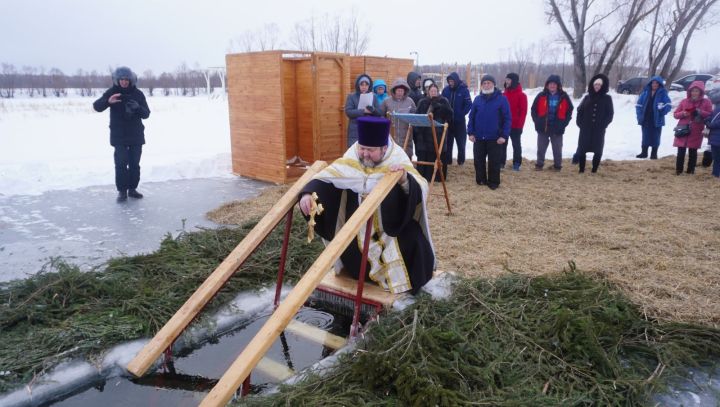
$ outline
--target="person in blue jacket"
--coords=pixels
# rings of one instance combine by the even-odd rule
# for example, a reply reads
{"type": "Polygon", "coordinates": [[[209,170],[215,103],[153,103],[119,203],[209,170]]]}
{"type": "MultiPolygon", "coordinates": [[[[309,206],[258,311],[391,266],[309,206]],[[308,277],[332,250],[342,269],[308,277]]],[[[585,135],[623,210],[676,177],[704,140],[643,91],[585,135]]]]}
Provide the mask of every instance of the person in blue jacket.
{"type": "Polygon", "coordinates": [[[636,112],[638,124],[642,127],[642,151],[635,158],[648,158],[648,148],[651,148],[650,159],[657,159],[657,153],[660,143],[662,128],[665,124],[665,115],[671,111],[672,107],[670,99],[664,85],[664,80],[659,75],[651,78],[650,82],[645,86],[637,101],[636,108],[636,112]]]}
{"type": "Polygon", "coordinates": [[[380,106],[389,96],[387,92],[387,87],[386,82],[382,79],[375,79],[373,85],[373,92],[378,103],[380,106]]]}
{"type": "Polygon", "coordinates": [[[476,183],[480,185],[486,185],[493,190],[497,189],[500,184],[500,169],[503,163],[502,158],[503,148],[509,137],[511,129],[511,119],[510,106],[508,100],[496,86],[495,78],[490,75],[484,75],[481,80],[481,93],[474,100],[471,107],[467,129],[468,137],[473,144],[473,149],[476,183]]]}
{"type": "Polygon", "coordinates": [[[463,165],[465,161],[465,150],[467,137],[465,116],[468,114],[472,105],[472,100],[467,86],[460,78],[457,72],[453,72],[446,77],[448,85],[442,91],[442,96],[448,99],[453,110],[453,119],[449,124],[447,133],[446,144],[447,147],[444,164],[448,165],[452,164],[453,142],[457,142],[458,148],[457,165],[463,165]]]}

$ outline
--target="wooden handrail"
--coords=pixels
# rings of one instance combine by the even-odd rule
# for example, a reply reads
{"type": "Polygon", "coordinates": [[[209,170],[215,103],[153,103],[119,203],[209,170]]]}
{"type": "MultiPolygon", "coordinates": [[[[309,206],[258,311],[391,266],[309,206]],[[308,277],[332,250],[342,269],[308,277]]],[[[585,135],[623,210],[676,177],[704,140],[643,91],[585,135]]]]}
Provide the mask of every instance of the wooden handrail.
{"type": "Polygon", "coordinates": [[[287,326],[299,309],[306,301],[341,254],[356,237],[360,228],[374,213],[381,203],[401,177],[402,172],[397,171],[386,174],[378,183],[360,206],[335,236],[297,284],[225,373],[219,381],[201,403],[200,407],[225,406],[231,399],[237,390],[280,334],[287,326]]]}
{"type": "Polygon", "coordinates": [[[227,281],[268,235],[297,201],[298,196],[303,187],[310,181],[313,176],[324,169],[328,164],[323,161],[316,161],[303,175],[280,199],[204,282],[173,316],[141,350],[127,366],[129,372],[138,377],[142,376],[187,327],[197,315],[224,285],[227,281]]]}

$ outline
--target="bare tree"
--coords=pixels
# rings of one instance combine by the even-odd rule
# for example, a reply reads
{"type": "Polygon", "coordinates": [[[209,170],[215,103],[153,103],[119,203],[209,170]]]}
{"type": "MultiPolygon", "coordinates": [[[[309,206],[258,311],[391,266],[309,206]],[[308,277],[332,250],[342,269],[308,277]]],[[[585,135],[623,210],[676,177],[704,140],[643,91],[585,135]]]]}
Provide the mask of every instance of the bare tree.
{"type": "Polygon", "coordinates": [[[653,4],[651,0],[640,0],[620,1],[616,0],[616,5],[619,17],[616,21],[614,27],[604,27],[600,36],[603,44],[600,48],[595,63],[594,74],[602,73],[609,76],[611,71],[631,39],[634,32],[638,25],[657,9],[658,3],[653,4]]]}
{"type": "Polygon", "coordinates": [[[317,51],[323,49],[321,26],[316,21],[316,16],[312,15],[311,17],[303,21],[296,22],[291,36],[290,43],[300,51],[317,51]]]}
{"type": "Polygon", "coordinates": [[[36,86],[37,76],[36,78],[37,68],[30,66],[23,66],[22,68],[24,83],[25,81],[26,91],[29,97],[34,97],[36,90],[36,86]]]}
{"type": "Polygon", "coordinates": [[[256,30],[244,30],[238,37],[230,40],[228,52],[243,52],[262,51],[278,49],[280,45],[280,30],[278,25],[274,23],[269,23],[256,30]]]}
{"type": "Polygon", "coordinates": [[[596,0],[547,0],[549,7],[547,14],[550,22],[555,21],[559,26],[566,41],[571,47],[573,56],[575,85],[584,84],[580,86],[574,86],[573,94],[576,98],[582,96],[587,78],[586,57],[586,36],[589,31],[596,27],[618,11],[622,4],[596,5],[596,0]]]}
{"type": "Polygon", "coordinates": [[[144,71],[142,76],[143,82],[147,88],[149,96],[153,96],[153,94],[156,84],[156,79],[152,70],[149,69],[144,71]]]}
{"type": "Polygon", "coordinates": [[[175,79],[170,73],[164,72],[158,77],[158,86],[163,89],[163,95],[168,97],[171,93],[171,89],[174,87],[175,79]]]}
{"type": "Polygon", "coordinates": [[[665,78],[675,78],[682,68],[692,36],[696,30],[717,23],[717,14],[714,7],[719,0],[656,0],[656,8],[650,26],[650,40],[648,52],[648,75],[659,75],[665,78]]]}
{"type": "Polygon", "coordinates": [[[521,78],[524,78],[527,73],[528,67],[532,62],[534,57],[536,45],[534,43],[527,46],[523,47],[517,44],[513,48],[510,60],[512,68],[521,78]]]}
{"type": "Polygon", "coordinates": [[[0,76],[0,97],[11,98],[15,97],[15,89],[17,85],[17,72],[14,64],[2,63],[2,70],[0,76]]]}
{"type": "Polygon", "coordinates": [[[639,76],[645,71],[644,64],[645,56],[641,46],[637,40],[631,40],[623,49],[608,76],[614,73],[612,77],[616,81],[634,76],[639,76]]]}
{"type": "Polygon", "coordinates": [[[50,86],[52,89],[53,94],[57,97],[67,96],[67,79],[64,73],[60,69],[56,68],[51,68],[48,73],[50,77],[50,86]]]}
{"type": "Polygon", "coordinates": [[[345,20],[344,31],[346,33],[345,40],[345,53],[352,55],[360,55],[364,54],[369,43],[369,25],[363,23],[355,8],[353,8],[345,20]]]}
{"type": "Polygon", "coordinates": [[[289,43],[301,51],[320,51],[344,53],[355,55],[363,54],[367,49],[369,42],[369,25],[363,22],[356,10],[352,9],[349,14],[344,17],[340,14],[334,15],[325,14],[319,18],[314,15],[305,20],[295,23],[289,43]]]}

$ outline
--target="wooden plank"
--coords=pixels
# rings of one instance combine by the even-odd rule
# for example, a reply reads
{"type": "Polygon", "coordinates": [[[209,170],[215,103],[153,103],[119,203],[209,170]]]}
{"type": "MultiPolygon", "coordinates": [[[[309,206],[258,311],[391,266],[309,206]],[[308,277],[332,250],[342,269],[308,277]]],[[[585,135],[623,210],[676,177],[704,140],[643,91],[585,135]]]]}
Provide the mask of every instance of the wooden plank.
{"type": "Polygon", "coordinates": [[[300,157],[305,160],[311,162],[317,159],[313,153],[314,137],[313,116],[312,118],[313,107],[312,103],[313,97],[313,77],[312,70],[313,64],[312,60],[306,60],[298,64],[297,71],[297,91],[299,96],[297,100],[298,122],[298,140],[300,157]]]}
{"type": "Polygon", "coordinates": [[[383,200],[401,177],[401,172],[392,172],[385,175],[378,183],[360,206],[335,236],[318,258],[259,331],[201,403],[201,407],[214,406],[218,407],[226,405],[249,374],[314,290],[330,268],[350,242],[355,239],[360,228],[372,215],[383,200]]]}
{"type": "Polygon", "coordinates": [[[239,267],[274,228],[297,201],[297,197],[299,193],[315,174],[328,165],[322,161],[317,161],[308,170],[299,181],[294,184],[246,236],[238,245],[173,316],[143,348],[127,366],[127,370],[135,376],[142,376],[161,354],[164,350],[168,348],[203,308],[223,286],[239,267]]]}
{"type": "Polygon", "coordinates": [[[264,357],[259,362],[256,368],[267,376],[271,377],[279,382],[286,380],[291,377],[295,375],[295,371],[287,366],[276,361],[268,358],[264,357]]]}
{"type": "MultiPolygon", "coordinates": [[[[343,270],[340,274],[336,274],[333,270],[329,270],[318,286],[332,289],[354,297],[357,293],[357,284],[359,282],[343,270]]],[[[363,298],[381,304],[386,308],[390,308],[398,296],[387,291],[375,283],[368,279],[365,284],[363,290],[363,298]]],[[[433,275],[433,279],[444,272],[443,271],[436,270],[433,275]]]]}
{"type": "Polygon", "coordinates": [[[289,159],[299,154],[298,125],[298,115],[297,108],[298,104],[297,95],[297,87],[296,70],[297,62],[293,61],[283,60],[283,98],[282,102],[283,110],[283,118],[285,130],[285,158],[289,159]]]}
{"type": "MultiPolygon", "coordinates": [[[[324,276],[319,286],[332,289],[354,297],[357,293],[357,280],[353,278],[343,271],[339,276],[333,270],[329,270],[324,276]]],[[[390,308],[397,297],[396,295],[386,291],[368,278],[363,289],[363,298],[382,304],[386,308],[390,308]]]]}
{"type": "Polygon", "coordinates": [[[347,339],[328,332],[320,328],[295,320],[291,320],[285,330],[287,332],[291,332],[296,335],[327,347],[334,350],[340,349],[347,343],[347,339]]]}

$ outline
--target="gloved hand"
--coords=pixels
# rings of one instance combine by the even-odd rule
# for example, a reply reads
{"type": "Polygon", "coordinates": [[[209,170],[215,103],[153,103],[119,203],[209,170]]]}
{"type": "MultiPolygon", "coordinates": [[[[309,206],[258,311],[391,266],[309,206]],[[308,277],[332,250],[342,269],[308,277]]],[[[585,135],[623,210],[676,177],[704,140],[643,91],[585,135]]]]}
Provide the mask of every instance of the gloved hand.
{"type": "Polygon", "coordinates": [[[136,101],[132,99],[131,99],[126,102],[126,111],[133,113],[137,111],[139,108],[139,103],[136,101]]]}

